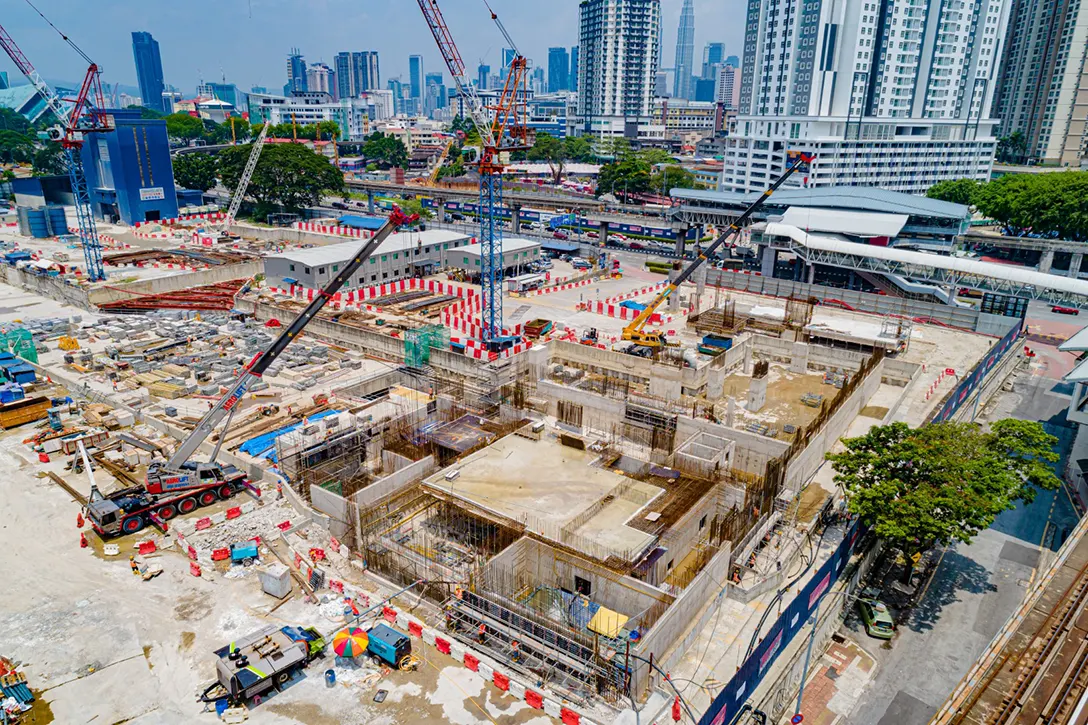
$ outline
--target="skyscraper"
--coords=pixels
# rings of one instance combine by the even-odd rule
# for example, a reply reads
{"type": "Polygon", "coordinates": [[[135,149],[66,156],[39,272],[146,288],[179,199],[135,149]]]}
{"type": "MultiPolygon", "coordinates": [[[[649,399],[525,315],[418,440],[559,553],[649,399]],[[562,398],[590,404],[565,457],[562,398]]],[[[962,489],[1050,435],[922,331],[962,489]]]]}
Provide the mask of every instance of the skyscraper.
{"type": "Polygon", "coordinates": [[[571,63],[569,53],[565,47],[551,47],[548,54],[548,72],[547,89],[549,93],[570,90],[569,76],[571,63]]]}
{"type": "Polygon", "coordinates": [[[334,59],[334,66],[336,81],[336,94],[338,98],[343,99],[352,98],[357,96],[359,92],[355,83],[355,74],[353,73],[352,56],[353,54],[349,52],[339,52],[334,59]]]}
{"type": "Polygon", "coordinates": [[[536,93],[544,93],[546,89],[545,70],[541,67],[532,68],[530,88],[536,93]]]}
{"type": "Polygon", "coordinates": [[[715,90],[715,101],[723,104],[727,110],[737,111],[740,89],[740,79],[739,70],[731,64],[719,64],[718,69],[715,90]]]}
{"type": "Polygon", "coordinates": [[[404,104],[404,90],[403,85],[399,78],[390,78],[387,83],[388,90],[391,91],[393,98],[393,112],[398,115],[405,113],[404,104]]]}
{"type": "Polygon", "coordinates": [[[143,105],[150,109],[163,112],[162,95],[165,89],[158,41],[157,43],[149,32],[132,32],[132,43],[134,59],[143,105]]]}
{"type": "Polygon", "coordinates": [[[576,92],[579,90],[579,46],[576,45],[571,48],[570,55],[570,63],[569,90],[576,92]]]}
{"type": "Polygon", "coordinates": [[[7,71],[0,71],[0,90],[9,88],[8,74],[7,71]]]}
{"type": "Polygon", "coordinates": [[[307,71],[306,77],[307,87],[307,91],[327,93],[331,95],[333,91],[333,70],[327,65],[321,62],[312,64],[307,71]]]}
{"type": "Polygon", "coordinates": [[[1024,139],[1024,147],[1010,149],[1014,161],[1080,166],[1088,140],[1088,108],[1081,100],[1078,92],[1084,83],[1086,45],[1083,29],[1088,23],[1088,4],[1068,3],[1037,5],[1021,0],[1011,0],[1009,23],[1016,30],[1005,37],[1003,52],[1001,47],[1002,37],[980,39],[1002,59],[994,99],[994,116],[1000,119],[998,135],[1006,138],[1018,132],[1024,139]]]}
{"type": "Polygon", "coordinates": [[[701,79],[714,80],[716,77],[716,66],[723,63],[725,43],[707,43],[704,49],[703,56],[701,79]]]}
{"type": "MultiPolygon", "coordinates": [[[[939,180],[960,178],[988,179],[996,142],[991,107],[997,73],[995,52],[1005,34],[1004,0],[971,0],[970,9],[940,0],[911,0],[911,6],[879,2],[874,14],[870,0],[845,0],[840,4],[813,5],[809,0],[750,0],[748,10],[738,115],[732,122],[723,164],[722,188],[747,192],[764,189],[785,169],[789,152],[813,153],[816,157],[807,174],[809,186],[862,185],[920,194],[939,180]]],[[[787,184],[799,186],[804,179],[796,174],[787,184]]]]}
{"type": "Polygon", "coordinates": [[[476,84],[478,90],[488,90],[488,79],[491,69],[489,65],[483,64],[478,64],[476,84]]]}
{"type": "Polygon", "coordinates": [[[289,95],[294,92],[303,92],[308,91],[306,70],[307,70],[305,61],[299,50],[296,48],[291,50],[287,60],[287,83],[285,86],[285,95],[289,95]]]}
{"type": "Polygon", "coordinates": [[[728,65],[731,65],[735,68],[740,68],[740,62],[739,57],[735,55],[732,55],[725,58],[723,62],[728,65]]]}
{"type": "Polygon", "coordinates": [[[420,55],[409,55],[409,73],[410,93],[412,99],[422,99],[424,78],[423,67],[423,57],[420,55]]]}
{"type": "Polygon", "coordinates": [[[379,55],[377,51],[352,52],[352,66],[353,80],[357,95],[367,91],[381,89],[381,84],[379,62],[379,55]]]}
{"type": "Polygon", "coordinates": [[[692,86],[695,24],[693,0],[684,0],[680,17],[674,67],[675,66],[674,97],[686,99],[690,99],[694,96],[692,86]]]}
{"type": "Polygon", "coordinates": [[[583,0],[580,5],[580,88],[578,110],[588,134],[608,127],[608,134],[615,128],[613,121],[633,116],[648,116],[651,110],[660,36],[661,0],[583,0]]]}
{"type": "Polygon", "coordinates": [[[501,71],[502,83],[505,84],[510,68],[512,62],[516,55],[516,51],[514,49],[504,48],[502,50],[502,64],[501,71]]]}
{"type": "Polygon", "coordinates": [[[442,73],[438,72],[436,73],[427,73],[425,77],[425,85],[424,114],[431,115],[437,110],[446,107],[446,89],[444,85],[444,77],[442,73]]]}

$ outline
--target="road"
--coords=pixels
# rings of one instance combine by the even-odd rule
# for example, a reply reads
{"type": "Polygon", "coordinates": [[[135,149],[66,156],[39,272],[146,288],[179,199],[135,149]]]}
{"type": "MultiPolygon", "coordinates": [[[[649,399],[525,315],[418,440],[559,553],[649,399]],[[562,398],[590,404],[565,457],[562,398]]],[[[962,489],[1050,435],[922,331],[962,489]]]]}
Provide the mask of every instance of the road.
{"type": "MultiPolygon", "coordinates": [[[[878,661],[878,671],[846,722],[856,725],[925,725],[1020,602],[1039,562],[1041,547],[1057,548],[1077,517],[1064,491],[1039,493],[1033,503],[1002,514],[991,528],[981,533],[971,544],[951,546],[941,553],[940,562],[919,604],[900,628],[889,650],[867,636],[851,617],[845,629],[878,661]]],[[[1042,363],[1029,373],[1019,374],[1012,393],[1003,396],[1003,401],[984,412],[984,418],[1012,417],[1042,421],[1048,432],[1059,437],[1057,448],[1062,457],[1054,469],[1061,471],[1072,444],[1074,430],[1065,421],[1065,409],[1069,401],[1065,386],[1042,363]]]]}

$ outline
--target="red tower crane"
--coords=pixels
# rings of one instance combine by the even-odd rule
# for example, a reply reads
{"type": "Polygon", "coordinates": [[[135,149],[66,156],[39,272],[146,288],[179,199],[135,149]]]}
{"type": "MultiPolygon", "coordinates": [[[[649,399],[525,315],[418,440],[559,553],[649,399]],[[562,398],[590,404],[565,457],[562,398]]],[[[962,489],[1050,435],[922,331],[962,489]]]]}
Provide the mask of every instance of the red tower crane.
{"type": "Polygon", "coordinates": [[[417,0],[467,111],[480,135],[483,148],[479,159],[480,191],[477,213],[480,225],[482,305],[481,310],[482,341],[489,350],[496,351],[512,344],[516,340],[503,334],[502,317],[502,230],[496,211],[502,206],[502,173],[504,168],[503,153],[528,149],[532,144],[524,122],[528,60],[521,54],[493,10],[491,16],[514,53],[501,94],[495,105],[485,105],[466,73],[465,64],[439,8],[437,0],[417,0]]]}

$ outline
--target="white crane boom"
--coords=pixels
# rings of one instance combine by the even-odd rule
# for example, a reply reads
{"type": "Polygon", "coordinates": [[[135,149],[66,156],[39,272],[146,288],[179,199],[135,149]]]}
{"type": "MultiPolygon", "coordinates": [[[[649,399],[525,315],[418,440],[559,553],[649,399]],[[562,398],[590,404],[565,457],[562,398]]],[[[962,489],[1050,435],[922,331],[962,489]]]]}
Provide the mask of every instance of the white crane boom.
{"type": "Polygon", "coordinates": [[[270,120],[265,122],[260,134],[254,143],[248,160],[235,191],[222,226],[224,232],[228,231],[233,224],[247,190],[267,137],[271,122],[270,120]]]}

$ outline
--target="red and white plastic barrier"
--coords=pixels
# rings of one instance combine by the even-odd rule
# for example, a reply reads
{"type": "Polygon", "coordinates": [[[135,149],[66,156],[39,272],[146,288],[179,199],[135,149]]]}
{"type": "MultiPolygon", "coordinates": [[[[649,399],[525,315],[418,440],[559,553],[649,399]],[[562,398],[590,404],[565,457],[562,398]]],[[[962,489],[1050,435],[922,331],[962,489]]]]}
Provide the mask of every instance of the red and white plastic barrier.
{"type": "Polygon", "coordinates": [[[354,238],[368,238],[373,237],[374,232],[367,230],[360,229],[338,225],[326,225],[313,222],[295,222],[295,229],[305,231],[322,234],[354,238]]]}

